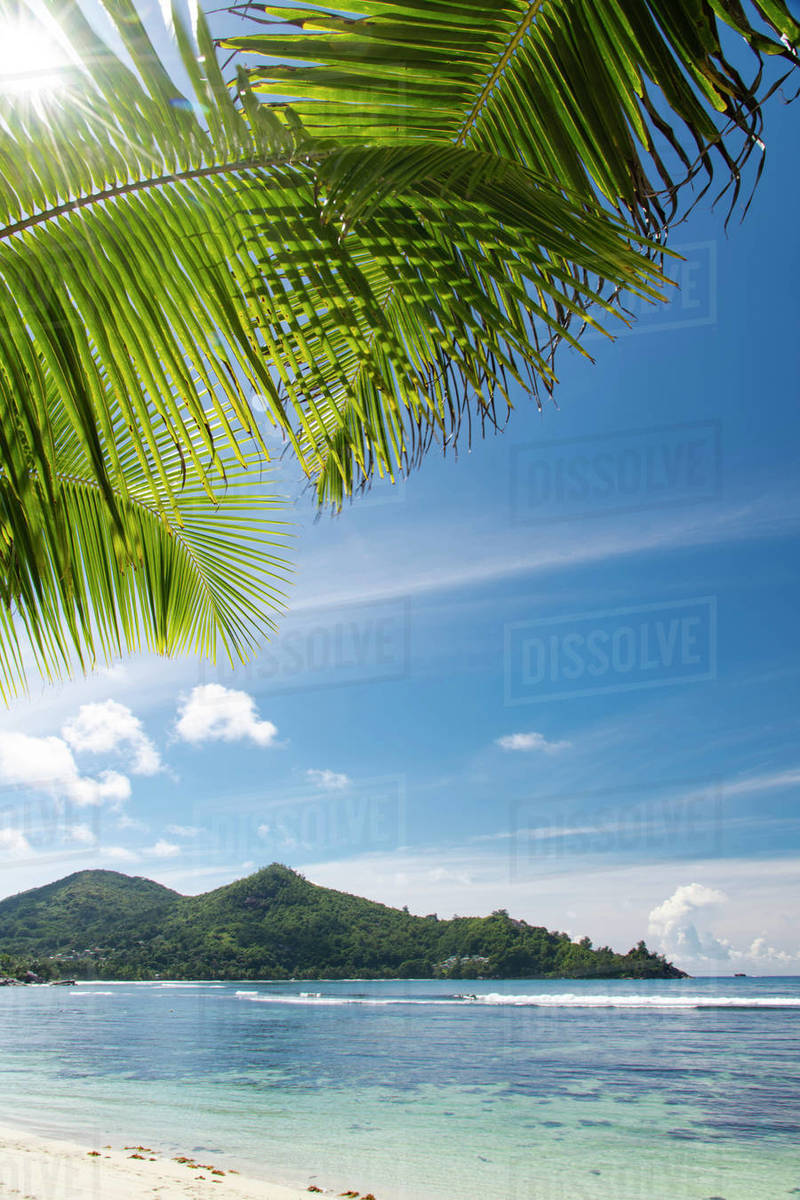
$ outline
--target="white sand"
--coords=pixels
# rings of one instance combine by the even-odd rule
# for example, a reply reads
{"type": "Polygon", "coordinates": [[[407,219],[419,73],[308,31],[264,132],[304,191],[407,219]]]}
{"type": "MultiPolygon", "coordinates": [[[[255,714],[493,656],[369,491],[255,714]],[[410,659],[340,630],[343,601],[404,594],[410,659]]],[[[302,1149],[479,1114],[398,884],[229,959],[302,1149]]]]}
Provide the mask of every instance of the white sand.
{"type": "Polygon", "coordinates": [[[151,1153],[136,1148],[126,1149],[81,1145],[66,1141],[45,1139],[21,1130],[0,1126],[0,1198],[20,1200],[175,1200],[179,1198],[231,1200],[309,1200],[310,1192],[253,1179],[219,1167],[210,1156],[191,1160],[202,1165],[193,1168],[155,1150],[151,1153]],[[141,1154],[143,1158],[130,1158],[133,1153],[141,1154]]]}

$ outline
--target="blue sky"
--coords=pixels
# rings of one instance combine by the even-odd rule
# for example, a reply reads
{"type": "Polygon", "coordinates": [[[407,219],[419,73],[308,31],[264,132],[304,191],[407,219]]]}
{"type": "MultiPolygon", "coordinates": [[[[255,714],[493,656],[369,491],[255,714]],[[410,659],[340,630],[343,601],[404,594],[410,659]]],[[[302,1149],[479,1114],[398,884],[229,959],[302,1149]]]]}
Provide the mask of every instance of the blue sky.
{"type": "Polygon", "coordinates": [[[697,974],[800,973],[800,855],[798,717],[798,367],[795,289],[800,257],[795,225],[797,112],[776,100],[769,106],[767,168],[746,222],[728,228],[705,207],[674,232],[672,244],[687,256],[674,302],[613,342],[591,339],[595,365],[564,352],[556,401],[541,414],[522,395],[507,430],[443,460],[435,455],[397,490],[382,486],[337,517],[318,520],[290,467],[280,467],[281,482],[294,499],[296,580],[282,633],[253,665],[235,670],[141,657],[85,680],[38,691],[4,717],[0,734],[0,894],[6,895],[91,865],[143,874],[185,891],[204,891],[277,859],[301,870],[312,880],[424,912],[484,913],[503,905],[518,915],[625,949],[642,935],[697,974]]]}

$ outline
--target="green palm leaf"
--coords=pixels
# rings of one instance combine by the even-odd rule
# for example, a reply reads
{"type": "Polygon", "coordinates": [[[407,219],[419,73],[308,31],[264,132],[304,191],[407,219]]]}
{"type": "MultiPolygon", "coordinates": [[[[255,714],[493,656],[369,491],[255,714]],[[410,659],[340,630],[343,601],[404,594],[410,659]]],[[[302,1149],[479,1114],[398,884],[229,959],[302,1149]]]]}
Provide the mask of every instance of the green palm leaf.
{"type": "MultiPolygon", "coordinates": [[[[377,471],[394,477],[436,440],[450,445],[465,419],[500,420],[515,381],[532,390],[554,384],[554,349],[562,338],[580,350],[581,326],[619,321],[619,293],[659,296],[658,232],[665,210],[645,174],[654,162],[674,199],[675,183],[654,148],[657,129],[690,177],[695,171],[680,138],[693,140],[699,166],[710,172],[712,152],[726,156],[735,181],[760,129],[759,84],[745,85],[720,52],[718,24],[734,28],[757,53],[791,56],[796,29],[779,0],[761,4],[764,32],[750,27],[737,0],[693,1],[676,15],[664,0],[541,0],[539,4],[435,5],[375,3],[366,22],[316,14],[317,33],[235,40],[251,56],[235,87],[225,82],[203,17],[191,31],[173,14],[176,44],[189,90],[176,87],[130,0],[111,0],[106,9],[123,51],[115,55],[69,0],[49,0],[47,12],[70,57],[58,87],[32,98],[0,90],[0,550],[5,582],[0,609],[0,683],[6,694],[18,683],[29,656],[49,675],[136,647],[246,654],[268,630],[283,573],[273,500],[245,482],[268,452],[253,418],[253,396],[294,450],[322,500],[340,501],[377,471]],[[322,67],[253,66],[252,55],[296,57],[301,53],[322,67]],[[291,77],[297,108],[258,101],[247,79],[272,101],[291,77]],[[733,153],[719,133],[720,122],[734,125],[745,145],[733,153]]],[[[307,9],[281,16],[307,23],[307,9]]]]}
{"type": "Polygon", "coordinates": [[[114,454],[103,444],[105,474],[119,503],[114,517],[98,485],[95,470],[60,398],[51,387],[48,412],[53,451],[46,482],[32,466],[24,499],[17,495],[5,476],[0,476],[0,530],[26,529],[36,544],[23,546],[8,536],[0,545],[0,695],[7,699],[24,684],[31,665],[48,679],[144,648],[166,655],[190,652],[214,657],[219,647],[232,659],[253,652],[274,627],[269,613],[283,610],[289,569],[283,555],[290,531],[280,516],[284,501],[270,492],[269,477],[251,454],[240,465],[229,452],[223,458],[227,482],[214,500],[165,428],[155,435],[155,450],[146,449],[144,465],[139,444],[109,397],[114,426],[114,454]],[[116,517],[121,520],[124,537],[138,549],[134,561],[120,551],[116,517]],[[166,482],[153,488],[156,454],[166,482]],[[179,497],[174,508],[167,492],[179,497]]]}
{"type": "Polygon", "coordinates": [[[129,0],[115,0],[114,14],[128,62],[110,53],[72,4],[52,5],[53,24],[71,59],[56,88],[34,96],[4,87],[0,96],[0,534],[0,689],[5,697],[24,683],[26,664],[51,677],[143,645],[166,654],[187,651],[247,655],[269,631],[286,569],[275,553],[282,539],[276,501],[246,479],[254,464],[249,397],[255,383],[262,395],[276,397],[275,383],[248,316],[255,269],[243,250],[244,194],[262,184],[280,191],[294,168],[296,137],[268,114],[237,112],[221,79],[205,25],[198,24],[198,47],[176,26],[195,91],[190,104],[170,81],[129,0]]]}
{"type": "MultiPolygon", "coordinates": [[[[292,223],[284,212],[283,236],[294,244],[293,266],[312,290],[309,323],[296,334],[288,325],[294,296],[274,316],[286,324],[274,358],[295,364],[291,387],[301,381],[308,398],[308,424],[297,434],[304,449],[309,438],[321,457],[332,446],[316,484],[319,497],[337,504],[376,471],[392,476],[418,459],[434,438],[450,443],[472,409],[480,420],[496,420],[510,406],[512,381],[534,391],[554,382],[553,354],[560,338],[581,349],[572,322],[620,321],[610,290],[628,286],[649,299],[658,298],[659,269],[630,243],[631,231],[620,222],[577,205],[515,163],[465,148],[413,146],[341,150],[318,165],[319,192],[326,217],[321,225],[311,205],[298,195],[292,223]]],[[[283,235],[272,212],[259,217],[273,243],[283,235]]]]}
{"type": "Polygon", "coordinates": [[[314,136],[346,144],[428,142],[474,147],[516,160],[577,196],[600,196],[650,233],[677,218],[680,186],[701,171],[710,183],[717,158],[737,194],[743,165],[760,143],[763,101],[769,90],[760,71],[765,57],[779,56],[796,66],[800,27],[783,0],[749,4],[728,0],[472,0],[456,5],[420,0],[363,0],[347,18],[309,5],[268,9],[263,21],[272,31],[226,39],[225,45],[246,54],[248,79],[261,95],[274,101],[288,97],[314,136]],[[731,33],[738,34],[752,51],[752,80],[745,79],[736,65],[731,33]],[[300,32],[280,32],[289,23],[300,32]]]}
{"type": "MultiPolygon", "coordinates": [[[[495,420],[495,402],[507,403],[509,377],[552,388],[555,350],[576,319],[608,316],[608,298],[618,296],[631,263],[617,242],[615,270],[563,236],[580,216],[593,233],[614,209],[641,231],[656,237],[687,210],[680,191],[701,172],[704,182],[693,201],[708,187],[719,162],[735,203],[749,155],[762,147],[763,59],[775,55],[795,66],[800,27],[780,0],[745,8],[735,0],[508,0],[452,5],[420,0],[364,0],[354,17],[307,6],[266,9],[260,33],[225,39],[224,45],[241,55],[241,77],[279,113],[288,97],[318,146],[346,147],[319,169],[333,184],[332,208],[341,207],[348,228],[366,213],[346,240],[359,267],[369,275],[382,312],[363,353],[340,351],[333,389],[343,421],[316,483],[319,497],[337,501],[372,472],[417,459],[436,435],[451,443],[464,417],[495,420]],[[753,54],[753,79],[747,82],[727,55],[736,34],[753,54]],[[384,260],[381,245],[402,246],[402,265],[384,260]],[[482,303],[453,309],[451,295],[480,295],[482,303]],[[448,200],[431,221],[432,190],[448,200]],[[503,162],[523,168],[524,175],[503,178],[503,162]],[[548,217],[534,230],[531,215],[537,204],[548,217]],[[455,285],[455,262],[470,277],[455,285]],[[404,200],[376,208],[378,196],[404,200]],[[494,249],[487,264],[487,236],[494,249]]],[[[632,290],[650,283],[642,272],[632,290]]],[[[251,18],[255,7],[248,3],[239,10],[251,18]]]]}
{"type": "MultiPolygon", "coordinates": [[[[251,334],[244,295],[254,272],[241,250],[242,192],[262,182],[279,189],[292,169],[294,138],[265,112],[252,122],[235,109],[219,76],[206,30],[199,26],[204,75],[183,31],[184,62],[192,68],[198,114],[171,83],[128,0],[115,0],[114,12],[133,64],[132,70],[108,51],[73,5],[56,5],[53,9],[76,61],[72,76],[56,94],[33,106],[11,93],[3,97],[0,145],[5,183],[0,193],[1,386],[5,406],[30,430],[40,472],[46,477],[53,442],[48,438],[47,388],[51,380],[90,458],[109,507],[116,508],[101,452],[101,441],[114,462],[110,397],[141,437],[140,461],[156,448],[155,421],[169,429],[203,476],[214,468],[218,444],[210,437],[207,408],[214,412],[222,439],[235,448],[234,425],[247,427],[252,419],[240,378],[256,380],[262,393],[275,393],[268,367],[251,334]]],[[[157,453],[152,460],[162,490],[168,481],[157,453]]]]}
{"type": "MultiPolygon", "coordinates": [[[[235,453],[241,436],[254,433],[249,398],[255,390],[311,476],[330,479],[334,499],[376,466],[391,473],[407,454],[403,418],[430,429],[459,408],[462,384],[490,398],[511,355],[548,380],[552,372],[535,339],[527,345],[521,313],[543,315],[545,327],[565,327],[568,312],[593,305],[602,279],[653,295],[654,268],[623,226],[583,219],[573,202],[515,164],[466,148],[442,158],[439,146],[376,159],[375,152],[314,145],[292,114],[278,117],[244,90],[235,104],[225,85],[202,17],[195,41],[174,17],[182,61],[194,88],[188,100],[172,84],[129,0],[115,0],[110,10],[132,65],[111,54],[73,5],[51,6],[75,62],[67,88],[31,107],[5,96],[0,147],[7,183],[0,193],[0,394],[10,428],[23,430],[36,475],[46,487],[54,451],[46,404],[51,383],[87,453],[125,553],[135,555],[122,518],[126,483],[115,454],[113,405],[136,435],[134,446],[141,465],[152,464],[152,500],[178,513],[176,489],[157,452],[157,431],[166,430],[212,495],[223,446],[235,453]],[[358,429],[349,406],[354,375],[342,358],[343,345],[372,377],[370,403],[395,408],[392,447],[377,412],[358,429]],[[367,248],[382,279],[405,273],[404,287],[422,289],[404,303],[403,330],[385,309],[387,292],[360,264],[367,248]],[[439,266],[446,271],[453,319],[436,299],[439,266]],[[416,384],[419,373],[440,378],[434,395],[416,384]],[[442,370],[460,338],[454,376],[442,370]],[[375,376],[373,349],[380,340],[385,358],[375,376]],[[434,255],[427,267],[419,249],[424,242],[434,255]],[[112,487],[105,458],[117,470],[112,487]]],[[[25,494],[28,467],[8,453],[5,469],[18,497],[25,494]]],[[[19,527],[12,532],[19,549],[37,542],[19,527]]]]}

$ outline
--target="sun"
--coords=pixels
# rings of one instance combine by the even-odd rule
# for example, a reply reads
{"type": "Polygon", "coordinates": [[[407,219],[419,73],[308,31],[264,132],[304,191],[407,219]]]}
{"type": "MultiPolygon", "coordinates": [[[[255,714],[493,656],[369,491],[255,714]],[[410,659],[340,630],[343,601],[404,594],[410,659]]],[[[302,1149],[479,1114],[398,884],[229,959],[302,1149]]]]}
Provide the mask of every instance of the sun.
{"type": "Polygon", "coordinates": [[[8,24],[0,23],[0,96],[39,96],[56,91],[66,80],[66,71],[71,65],[69,51],[41,22],[22,19],[8,24]]]}

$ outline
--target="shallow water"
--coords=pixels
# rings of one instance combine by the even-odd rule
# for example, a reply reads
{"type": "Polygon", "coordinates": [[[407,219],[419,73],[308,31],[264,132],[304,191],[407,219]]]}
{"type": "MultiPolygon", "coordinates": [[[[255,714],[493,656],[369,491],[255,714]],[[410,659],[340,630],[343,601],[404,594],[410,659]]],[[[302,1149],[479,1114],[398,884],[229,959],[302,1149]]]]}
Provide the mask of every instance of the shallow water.
{"type": "Polygon", "coordinates": [[[140,1142],[168,1151],[213,1153],[219,1161],[277,1180],[374,1192],[378,1200],[477,1200],[493,1195],[519,1200],[765,1200],[800,1192],[800,978],[653,981],[313,982],[269,984],[94,983],[68,988],[0,989],[0,1100],[3,1116],[45,1133],[67,1134],[101,1144],[140,1142]]]}

